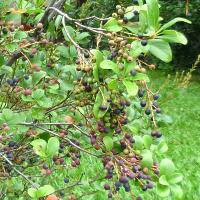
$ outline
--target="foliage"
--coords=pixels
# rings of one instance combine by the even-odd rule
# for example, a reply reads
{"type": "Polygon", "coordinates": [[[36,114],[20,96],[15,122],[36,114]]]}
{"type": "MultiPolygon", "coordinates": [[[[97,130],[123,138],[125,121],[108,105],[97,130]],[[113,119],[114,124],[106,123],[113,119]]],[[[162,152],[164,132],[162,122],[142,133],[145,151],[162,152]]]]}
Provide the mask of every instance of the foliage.
{"type": "MultiPolygon", "coordinates": [[[[192,23],[188,20],[183,18],[176,18],[162,25],[157,0],[147,0],[145,4],[140,0],[127,8],[117,5],[117,12],[107,19],[96,18],[98,27],[83,23],[92,18],[76,20],[61,11],[59,1],[44,10],[40,8],[44,6],[41,1],[34,1],[34,5],[29,1],[17,1],[17,8],[14,12],[9,10],[0,22],[1,30],[1,38],[0,73],[1,77],[0,118],[1,130],[0,141],[1,173],[4,179],[0,187],[2,191],[1,198],[10,193],[8,197],[15,198],[20,194],[20,199],[26,198],[27,193],[33,199],[43,198],[47,199],[58,198],[53,193],[60,197],[64,195],[63,190],[67,190],[80,185],[81,191],[69,194],[68,199],[79,199],[84,196],[85,186],[84,182],[95,185],[92,193],[98,192],[102,188],[97,184],[104,185],[104,189],[109,191],[108,198],[115,196],[123,190],[131,196],[130,190],[134,187],[139,200],[142,193],[155,187],[155,191],[159,197],[163,198],[171,194],[175,195],[179,200],[183,198],[180,184],[182,177],[171,160],[163,155],[168,149],[166,142],[162,138],[160,127],[172,122],[170,117],[161,113],[162,111],[158,104],[159,95],[149,89],[148,83],[150,79],[146,73],[147,69],[155,69],[155,65],[144,62],[145,57],[150,54],[165,62],[172,61],[171,43],[187,44],[187,40],[183,34],[169,28],[177,22],[192,23]],[[95,172],[90,179],[79,171],[81,156],[87,160],[89,156],[94,156],[101,167],[99,173],[95,172]],[[94,46],[88,44],[90,35],[89,31],[96,33],[96,49],[89,50],[83,47],[94,46]],[[61,188],[60,178],[65,176],[64,183],[72,181],[71,185],[61,188]],[[16,183],[15,175],[21,176],[19,188],[12,188],[16,183]],[[101,39],[103,43],[101,50],[101,39]],[[48,19],[50,23],[45,23],[48,19]]],[[[68,0],[64,3],[66,10],[73,8],[68,0]]]]}

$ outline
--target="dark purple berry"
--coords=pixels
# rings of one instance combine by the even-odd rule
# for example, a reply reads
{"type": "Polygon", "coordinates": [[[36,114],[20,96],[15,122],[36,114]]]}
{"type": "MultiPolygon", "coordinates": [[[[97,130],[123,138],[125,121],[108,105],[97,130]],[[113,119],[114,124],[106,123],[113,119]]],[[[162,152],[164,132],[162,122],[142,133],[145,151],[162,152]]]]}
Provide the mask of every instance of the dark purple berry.
{"type": "Polygon", "coordinates": [[[43,169],[47,170],[48,169],[48,165],[46,164],[44,164],[43,167],[43,169]]]}
{"type": "Polygon", "coordinates": [[[134,74],[135,76],[137,72],[136,71],[136,70],[132,70],[131,69],[130,74],[134,76],[134,74]]]}
{"type": "Polygon", "coordinates": [[[89,53],[87,52],[85,52],[84,55],[85,58],[89,58],[89,53]]]}
{"type": "Polygon", "coordinates": [[[147,40],[142,40],[141,42],[142,46],[146,46],[147,44],[147,40]]]}
{"type": "Polygon", "coordinates": [[[133,4],[138,5],[138,0],[133,0],[133,4]]]}
{"type": "Polygon", "coordinates": [[[143,37],[143,35],[142,34],[138,34],[138,38],[142,39],[143,37]]]}
{"type": "Polygon", "coordinates": [[[144,91],[145,90],[141,89],[138,91],[138,95],[140,98],[143,97],[144,93],[144,91]]]}
{"type": "Polygon", "coordinates": [[[128,19],[129,18],[125,17],[124,16],[123,21],[126,25],[128,23],[128,19]]]}
{"type": "Polygon", "coordinates": [[[146,115],[150,115],[151,113],[150,109],[146,109],[145,112],[146,115]]]}
{"type": "Polygon", "coordinates": [[[156,100],[160,97],[159,96],[158,94],[154,94],[153,99],[156,100]]]}
{"type": "Polygon", "coordinates": [[[100,108],[100,110],[104,111],[107,110],[107,106],[105,105],[101,105],[100,108]]]}
{"type": "Polygon", "coordinates": [[[134,13],[134,15],[138,15],[140,13],[136,10],[132,13],[134,13]]]}
{"type": "Polygon", "coordinates": [[[146,106],[146,102],[145,101],[141,101],[140,103],[141,107],[145,107],[146,106]]]}
{"type": "Polygon", "coordinates": [[[110,190],[110,186],[107,184],[105,185],[104,186],[105,191],[106,190],[110,190]]]}

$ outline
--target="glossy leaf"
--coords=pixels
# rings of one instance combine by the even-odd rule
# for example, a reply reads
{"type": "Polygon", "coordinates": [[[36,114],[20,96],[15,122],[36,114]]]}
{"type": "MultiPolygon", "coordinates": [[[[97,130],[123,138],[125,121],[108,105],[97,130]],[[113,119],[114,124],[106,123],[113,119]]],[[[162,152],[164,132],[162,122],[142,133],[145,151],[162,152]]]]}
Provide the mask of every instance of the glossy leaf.
{"type": "Polygon", "coordinates": [[[170,62],[172,59],[172,54],[170,45],[166,41],[159,39],[151,39],[153,40],[149,40],[150,46],[150,53],[154,55],[156,57],[165,62],[170,62]]]}
{"type": "Polygon", "coordinates": [[[120,25],[116,19],[113,18],[109,20],[104,26],[104,27],[107,31],[118,32],[122,30],[122,26],[120,25]]]}
{"type": "Polygon", "coordinates": [[[138,91],[138,87],[136,83],[130,81],[124,80],[123,79],[123,83],[125,86],[129,95],[132,96],[133,96],[137,95],[138,91]]]}
{"type": "Polygon", "coordinates": [[[103,143],[105,144],[107,150],[110,151],[112,150],[113,146],[113,139],[111,137],[107,136],[106,135],[103,139],[103,143]]]}

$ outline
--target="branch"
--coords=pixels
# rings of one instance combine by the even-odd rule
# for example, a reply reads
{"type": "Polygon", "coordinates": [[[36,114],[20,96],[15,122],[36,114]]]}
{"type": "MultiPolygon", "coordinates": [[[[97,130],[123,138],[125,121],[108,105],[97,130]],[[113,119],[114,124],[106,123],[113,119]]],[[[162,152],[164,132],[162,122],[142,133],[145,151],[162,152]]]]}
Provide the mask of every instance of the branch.
{"type": "Polygon", "coordinates": [[[81,151],[82,151],[90,155],[97,157],[103,157],[100,155],[98,155],[88,151],[82,148],[75,144],[69,139],[65,137],[63,138],[61,137],[56,133],[52,131],[45,128],[41,127],[37,125],[34,126],[36,127],[47,132],[51,133],[51,134],[60,138],[66,141],[71,144],[71,145],[75,147],[81,151]]]}
{"type": "Polygon", "coordinates": [[[78,20],[74,19],[70,17],[65,13],[64,13],[58,9],[54,7],[50,7],[47,9],[51,9],[54,10],[60,14],[60,15],[64,17],[69,21],[74,23],[78,26],[84,29],[86,29],[92,32],[99,33],[97,34],[107,35],[101,31],[106,31],[106,29],[99,28],[95,28],[86,26],[79,23],[78,20]]]}
{"type": "Polygon", "coordinates": [[[33,123],[21,123],[17,125],[33,126],[37,126],[50,125],[65,125],[72,126],[78,130],[85,135],[89,137],[91,136],[87,133],[81,130],[79,127],[72,123],[41,123],[37,124],[33,123]]]}
{"type": "Polygon", "coordinates": [[[12,57],[13,58],[11,58],[4,64],[7,66],[12,66],[12,65],[16,60],[22,56],[22,53],[19,51],[15,51],[12,57]]]}
{"type": "Polygon", "coordinates": [[[10,164],[15,172],[16,172],[29,182],[37,191],[38,189],[40,188],[36,185],[25,175],[14,167],[13,163],[5,156],[1,153],[0,152],[0,156],[10,164]]]}
{"type": "Polygon", "coordinates": [[[71,145],[75,147],[81,151],[82,151],[90,155],[97,157],[102,157],[102,155],[98,155],[88,151],[82,148],[75,144],[69,139],[65,137],[64,138],[60,137],[60,135],[56,133],[55,132],[45,128],[41,127],[43,125],[70,125],[74,126],[74,127],[82,132],[83,133],[88,135],[86,136],[90,136],[88,134],[84,132],[75,125],[72,123],[43,123],[39,124],[29,123],[19,123],[21,124],[17,124],[20,125],[33,126],[40,129],[52,134],[53,135],[62,139],[66,141],[71,144],[71,145]]]}
{"type": "Polygon", "coordinates": [[[70,40],[77,50],[79,57],[81,60],[81,56],[80,51],[83,51],[83,47],[82,49],[71,37],[68,30],[67,29],[65,23],[65,18],[63,15],[62,19],[62,23],[66,34],[69,40],[70,40]]]}

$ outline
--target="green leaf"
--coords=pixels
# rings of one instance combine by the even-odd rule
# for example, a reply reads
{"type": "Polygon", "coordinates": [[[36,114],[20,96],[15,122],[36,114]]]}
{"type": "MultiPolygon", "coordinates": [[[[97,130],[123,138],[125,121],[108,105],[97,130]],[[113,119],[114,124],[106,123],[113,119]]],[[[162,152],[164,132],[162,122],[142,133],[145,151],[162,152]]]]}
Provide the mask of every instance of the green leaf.
{"type": "Polygon", "coordinates": [[[20,40],[26,38],[27,38],[27,34],[25,32],[21,31],[17,31],[15,35],[14,36],[15,39],[19,39],[20,40]]]}
{"type": "Polygon", "coordinates": [[[13,119],[14,114],[12,110],[8,109],[3,109],[2,113],[0,114],[0,118],[3,122],[7,122],[13,119]]]}
{"type": "Polygon", "coordinates": [[[136,60],[135,60],[132,62],[127,62],[125,59],[124,62],[124,75],[125,77],[129,74],[132,69],[136,69],[135,68],[137,64],[136,60]]]}
{"type": "Polygon", "coordinates": [[[105,144],[107,150],[110,151],[112,150],[113,146],[113,139],[111,137],[107,136],[106,135],[103,139],[103,143],[105,144]]]}
{"type": "Polygon", "coordinates": [[[29,188],[28,191],[29,196],[31,196],[33,198],[37,198],[37,190],[34,188],[29,188]]]}
{"type": "Polygon", "coordinates": [[[120,69],[119,71],[118,65],[113,62],[109,60],[103,60],[105,61],[101,62],[100,67],[103,69],[110,69],[114,71],[115,73],[119,75],[120,73],[120,69]]]}
{"type": "Polygon", "coordinates": [[[181,33],[174,30],[166,30],[162,32],[163,35],[156,37],[162,39],[170,43],[178,43],[186,45],[187,43],[187,38],[181,33]]]}
{"type": "Polygon", "coordinates": [[[89,36],[91,35],[87,32],[81,32],[83,33],[79,33],[76,38],[77,41],[80,41],[84,39],[89,36]]]}
{"type": "Polygon", "coordinates": [[[172,59],[172,54],[170,46],[166,41],[159,39],[151,39],[150,41],[149,39],[150,46],[150,50],[151,54],[152,54],[156,57],[165,62],[170,62],[172,59]]]}
{"type": "Polygon", "coordinates": [[[143,140],[141,136],[135,136],[134,138],[135,142],[134,147],[139,150],[143,149],[143,140]]]}
{"type": "Polygon", "coordinates": [[[62,17],[63,16],[59,15],[56,17],[55,24],[56,29],[58,29],[61,23],[62,17]]]}
{"type": "Polygon", "coordinates": [[[141,41],[137,40],[136,40],[132,42],[131,45],[130,53],[129,53],[131,57],[136,58],[142,53],[146,53],[148,52],[150,47],[149,42],[146,46],[142,46],[141,43],[141,41]]]}
{"type": "Polygon", "coordinates": [[[150,82],[149,78],[146,74],[142,73],[137,73],[136,75],[132,76],[129,77],[130,80],[143,80],[147,82],[150,82]]]}
{"type": "Polygon", "coordinates": [[[73,87],[72,81],[68,80],[64,80],[60,79],[58,81],[60,84],[60,89],[64,91],[68,91],[73,89],[74,85],[73,87]]]}
{"type": "Polygon", "coordinates": [[[48,108],[52,106],[53,104],[53,103],[50,98],[48,98],[44,96],[44,97],[38,100],[37,102],[40,106],[44,108],[48,108]]]}
{"type": "Polygon", "coordinates": [[[42,72],[34,72],[33,76],[32,77],[32,84],[34,85],[40,81],[41,79],[45,77],[46,73],[47,72],[40,71],[42,72]]]}
{"type": "Polygon", "coordinates": [[[104,90],[102,91],[104,95],[104,99],[105,97],[104,101],[101,93],[100,91],[99,91],[96,97],[95,103],[93,109],[93,111],[95,118],[99,119],[103,117],[106,113],[109,107],[110,103],[109,103],[105,100],[109,97],[106,89],[104,87],[104,90]],[[107,106],[107,110],[104,111],[100,110],[100,106],[103,104],[105,104],[107,106]]]}
{"type": "MultiPolygon", "coordinates": [[[[0,55],[0,66],[4,65],[5,61],[4,56],[2,55],[0,55]]],[[[2,68],[1,70],[2,66],[0,69],[1,72],[2,70],[2,68]]],[[[4,74],[2,72],[0,74],[4,74]]],[[[5,67],[7,67],[6,65],[5,67]]],[[[8,66],[8,68],[9,68],[9,67],[8,66]]]]}
{"type": "Polygon", "coordinates": [[[118,32],[122,30],[122,27],[115,18],[113,18],[109,20],[104,26],[104,28],[108,31],[114,32],[118,32]]]}
{"type": "Polygon", "coordinates": [[[43,109],[42,109],[38,107],[32,107],[31,112],[31,116],[34,118],[39,120],[43,119],[45,114],[44,113],[43,109]]]}
{"type": "MultiPolygon", "coordinates": [[[[11,75],[13,71],[12,67],[11,67],[4,65],[2,66],[1,66],[0,70],[0,74],[2,74],[11,75]]],[[[2,61],[3,63],[3,60],[2,61]]]]}
{"type": "Polygon", "coordinates": [[[168,151],[168,147],[165,141],[161,141],[158,145],[157,147],[157,151],[161,154],[167,152],[168,151]]]}
{"type": "Polygon", "coordinates": [[[96,60],[97,67],[100,67],[100,63],[104,60],[103,54],[98,50],[94,49],[93,48],[90,52],[93,54],[96,60]]]}
{"type": "Polygon", "coordinates": [[[153,27],[154,31],[157,31],[159,23],[159,10],[158,1],[156,0],[146,0],[147,5],[147,9],[148,21],[150,27],[153,27]]]}
{"type": "Polygon", "coordinates": [[[48,156],[52,156],[58,153],[59,146],[59,142],[58,138],[54,137],[51,137],[48,141],[47,148],[46,152],[48,156]]]}
{"type": "Polygon", "coordinates": [[[160,183],[157,183],[156,192],[159,196],[163,198],[168,196],[170,192],[170,187],[165,185],[161,185],[160,183]]]}
{"type": "Polygon", "coordinates": [[[150,153],[146,153],[148,154],[145,154],[142,160],[141,167],[142,165],[142,168],[148,167],[146,168],[151,168],[153,163],[152,154],[150,153]]]}
{"type": "Polygon", "coordinates": [[[111,81],[108,83],[108,88],[111,90],[115,90],[118,86],[118,80],[115,79],[111,81]]]}
{"type": "Polygon", "coordinates": [[[40,89],[36,89],[38,90],[33,91],[32,98],[33,96],[34,100],[38,100],[42,97],[44,96],[44,90],[40,89]]]}
{"type": "Polygon", "coordinates": [[[137,95],[138,91],[138,87],[136,83],[125,80],[123,80],[123,83],[125,86],[129,95],[132,96],[133,96],[137,95]]]}
{"type": "Polygon", "coordinates": [[[183,192],[180,186],[175,184],[175,185],[172,186],[171,189],[174,194],[174,196],[175,196],[177,200],[183,200],[183,192]]]}
{"type": "Polygon", "coordinates": [[[181,173],[175,173],[173,174],[171,175],[173,176],[168,177],[168,182],[171,184],[175,184],[182,181],[183,179],[183,177],[181,173]]]}
{"type": "Polygon", "coordinates": [[[98,83],[99,81],[98,68],[96,64],[93,68],[93,74],[94,78],[98,83]]]}
{"type": "Polygon", "coordinates": [[[167,185],[168,187],[169,184],[166,176],[164,175],[162,175],[159,179],[159,183],[162,185],[167,185]]]}
{"type": "Polygon", "coordinates": [[[163,25],[159,30],[159,32],[161,32],[166,29],[170,27],[176,23],[179,22],[183,22],[191,24],[191,21],[188,20],[183,18],[174,18],[174,19],[163,25]]]}
{"type": "Polygon", "coordinates": [[[174,173],[175,169],[174,163],[170,160],[166,158],[162,160],[160,164],[160,174],[163,175],[170,176],[174,173]]]}
{"type": "Polygon", "coordinates": [[[143,140],[145,148],[150,149],[150,147],[152,143],[152,137],[148,135],[145,135],[143,138],[143,140]]]}
{"type": "MultiPolygon", "coordinates": [[[[75,30],[70,26],[66,26],[66,30],[67,29],[69,33],[72,38],[72,40],[75,36],[75,30]]],[[[65,28],[62,28],[62,32],[66,41],[70,41],[66,34],[65,30],[63,29],[65,28]]]]}
{"type": "Polygon", "coordinates": [[[63,46],[59,46],[55,49],[60,52],[61,56],[66,57],[64,58],[69,58],[70,57],[69,52],[67,47],[63,46]]]}
{"type": "Polygon", "coordinates": [[[39,198],[44,197],[53,193],[54,193],[55,189],[50,185],[46,185],[44,186],[39,188],[37,192],[37,198],[39,198]]]}
{"type": "Polygon", "coordinates": [[[33,141],[32,140],[31,144],[33,147],[34,152],[38,155],[42,157],[46,157],[45,151],[46,153],[46,148],[47,144],[45,140],[39,139],[37,139],[33,141]]]}

